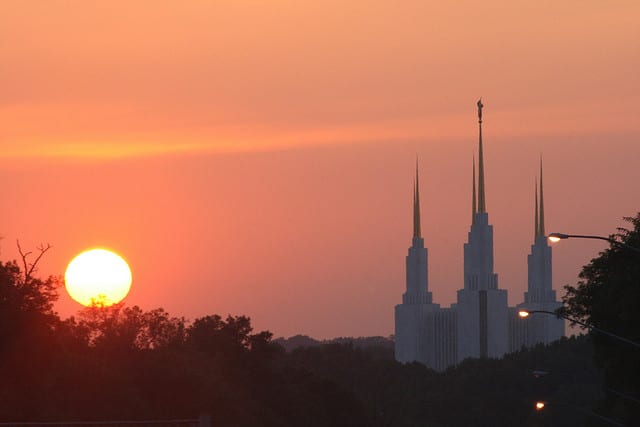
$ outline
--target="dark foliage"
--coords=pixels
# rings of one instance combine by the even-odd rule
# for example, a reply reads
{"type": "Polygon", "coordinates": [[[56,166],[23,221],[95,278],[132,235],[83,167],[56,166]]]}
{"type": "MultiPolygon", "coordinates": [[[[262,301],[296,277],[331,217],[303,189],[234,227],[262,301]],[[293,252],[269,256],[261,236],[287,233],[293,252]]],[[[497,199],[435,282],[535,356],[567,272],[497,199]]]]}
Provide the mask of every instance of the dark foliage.
{"type": "MultiPolygon", "coordinates": [[[[437,373],[418,363],[401,365],[374,348],[357,348],[352,345],[325,345],[294,350],[288,360],[289,366],[305,369],[340,384],[357,396],[364,408],[367,423],[362,425],[381,426],[406,426],[423,425],[446,426],[483,426],[545,425],[544,415],[534,411],[534,404],[537,400],[569,402],[577,408],[588,407],[598,395],[599,376],[591,361],[591,343],[584,337],[563,340],[546,347],[542,346],[510,355],[501,360],[469,360],[443,373],[437,373]],[[533,371],[544,371],[546,375],[535,377],[533,371]]],[[[569,415],[558,413],[552,418],[561,425],[583,425],[582,414],[569,411],[569,415]]]]}
{"type": "Polygon", "coordinates": [[[437,373],[418,363],[403,365],[395,361],[387,338],[339,339],[333,343],[298,348],[289,353],[272,341],[269,331],[253,332],[249,317],[211,315],[189,321],[171,316],[162,309],[149,311],[122,305],[86,308],[76,317],[62,321],[52,310],[57,279],[42,282],[32,278],[25,284],[19,267],[14,263],[0,264],[0,314],[5,322],[1,323],[0,384],[0,421],[117,420],[192,418],[203,412],[211,415],[213,426],[444,426],[583,425],[585,420],[580,413],[559,411],[537,414],[532,405],[539,398],[568,402],[577,407],[587,407],[598,397],[599,377],[591,362],[591,342],[585,337],[566,339],[552,345],[513,354],[501,360],[470,360],[444,373],[437,373]],[[548,373],[538,378],[531,374],[535,370],[548,373]]]}

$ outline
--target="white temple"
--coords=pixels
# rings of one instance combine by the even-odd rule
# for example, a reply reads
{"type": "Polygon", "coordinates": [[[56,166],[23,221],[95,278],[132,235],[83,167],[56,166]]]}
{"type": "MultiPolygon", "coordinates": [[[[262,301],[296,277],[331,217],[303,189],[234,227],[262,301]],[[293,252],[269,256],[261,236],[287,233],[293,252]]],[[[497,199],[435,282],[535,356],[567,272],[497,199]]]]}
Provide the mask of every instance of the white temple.
{"type": "Polygon", "coordinates": [[[428,252],[421,234],[418,168],[416,163],[416,178],[414,190],[413,241],[406,258],[406,288],[401,304],[395,306],[395,358],[401,362],[420,362],[436,370],[443,370],[468,358],[498,358],[509,352],[540,343],[548,343],[558,339],[564,335],[564,321],[553,316],[540,314],[524,319],[518,317],[517,313],[520,309],[554,311],[562,304],[557,302],[551,279],[551,249],[548,245],[544,230],[544,211],[542,177],[542,162],[540,166],[540,202],[536,190],[535,235],[531,253],[528,258],[528,290],[525,294],[525,302],[515,307],[508,307],[506,290],[498,288],[498,278],[493,265],[493,229],[486,210],[482,132],[482,102],[478,100],[479,136],[478,184],[477,201],[476,193],[475,160],[473,170],[472,213],[471,229],[468,234],[468,242],[464,244],[464,287],[457,292],[457,303],[448,308],[443,308],[434,303],[428,280],[428,252]]]}

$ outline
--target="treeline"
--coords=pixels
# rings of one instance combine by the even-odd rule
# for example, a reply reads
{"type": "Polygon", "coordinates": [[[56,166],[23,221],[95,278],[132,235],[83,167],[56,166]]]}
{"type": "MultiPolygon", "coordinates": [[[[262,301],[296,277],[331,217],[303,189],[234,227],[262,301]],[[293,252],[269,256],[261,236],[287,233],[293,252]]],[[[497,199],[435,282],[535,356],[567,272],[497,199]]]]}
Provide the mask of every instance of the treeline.
{"type": "Polygon", "coordinates": [[[273,342],[283,347],[285,351],[290,352],[298,348],[311,347],[329,344],[348,344],[358,348],[363,348],[378,347],[381,349],[387,349],[390,358],[394,350],[394,342],[392,337],[373,336],[371,337],[342,337],[325,340],[317,340],[306,335],[296,335],[288,338],[278,337],[273,342]]]}
{"type": "Polygon", "coordinates": [[[562,340],[549,346],[542,346],[512,354],[500,360],[469,360],[443,373],[437,373],[418,363],[403,365],[394,361],[385,347],[356,348],[352,345],[333,344],[295,349],[287,360],[290,366],[305,370],[333,382],[350,391],[363,406],[367,425],[380,426],[520,426],[557,425],[584,425],[593,418],[587,414],[591,405],[600,396],[600,375],[593,365],[591,357],[591,344],[588,338],[582,336],[562,340]],[[542,400],[550,404],[542,413],[535,410],[534,403],[542,400]]]}
{"type": "Polygon", "coordinates": [[[213,426],[503,426],[572,425],[584,425],[588,417],[578,409],[587,408],[600,395],[600,378],[592,363],[591,345],[586,337],[566,339],[552,345],[512,354],[502,360],[470,360],[441,374],[416,363],[405,365],[395,362],[386,338],[300,347],[289,352],[272,340],[271,333],[253,331],[249,317],[208,315],[191,321],[172,316],[162,309],[148,311],[123,305],[87,308],[71,319],[62,319],[52,310],[60,280],[53,278],[42,280],[22,271],[16,262],[0,263],[0,422],[121,420],[195,418],[202,413],[210,414],[213,426]],[[569,405],[536,412],[533,405],[538,399],[569,405]]]}

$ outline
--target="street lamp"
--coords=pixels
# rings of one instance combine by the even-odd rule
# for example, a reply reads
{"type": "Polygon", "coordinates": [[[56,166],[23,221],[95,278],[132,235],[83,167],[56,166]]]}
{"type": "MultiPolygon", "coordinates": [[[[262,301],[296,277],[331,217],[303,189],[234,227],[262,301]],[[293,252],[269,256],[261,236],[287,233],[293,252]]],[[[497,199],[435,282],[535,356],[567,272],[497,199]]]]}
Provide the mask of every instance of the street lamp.
{"type": "Polygon", "coordinates": [[[542,314],[553,315],[559,318],[563,318],[590,330],[610,337],[633,346],[640,349],[640,343],[634,341],[620,336],[608,331],[583,322],[577,319],[561,314],[561,313],[543,310],[523,310],[525,309],[517,311],[520,318],[528,318],[532,314],[540,313],[542,314]]]}
{"type": "Polygon", "coordinates": [[[548,237],[549,241],[554,242],[554,243],[563,240],[571,238],[590,239],[604,240],[615,246],[623,248],[628,249],[635,252],[640,253],[640,248],[634,247],[618,241],[612,238],[608,237],[592,235],[576,235],[560,233],[555,232],[549,234],[548,237]]]}
{"type": "Polygon", "coordinates": [[[540,412],[548,406],[562,406],[571,408],[585,415],[597,418],[610,424],[616,426],[620,426],[624,427],[625,425],[621,423],[616,420],[609,418],[586,409],[572,404],[559,402],[555,401],[536,401],[534,406],[536,411],[540,412]]]}

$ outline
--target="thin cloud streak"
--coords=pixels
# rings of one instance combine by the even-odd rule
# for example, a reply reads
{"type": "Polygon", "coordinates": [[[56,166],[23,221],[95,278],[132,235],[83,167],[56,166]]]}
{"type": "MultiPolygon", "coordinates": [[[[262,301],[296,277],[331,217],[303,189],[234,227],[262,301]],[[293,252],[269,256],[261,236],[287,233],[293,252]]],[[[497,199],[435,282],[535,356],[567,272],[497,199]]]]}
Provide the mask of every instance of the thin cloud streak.
{"type": "MultiPolygon", "coordinates": [[[[327,145],[375,143],[381,141],[403,141],[420,140],[434,147],[448,142],[467,138],[474,133],[474,121],[470,114],[433,115],[428,117],[400,118],[311,127],[295,126],[284,128],[275,125],[257,124],[240,127],[216,128],[151,130],[110,132],[100,134],[88,127],[83,130],[73,129],[73,122],[66,125],[52,119],[49,123],[58,129],[40,129],[36,135],[22,135],[18,132],[5,139],[0,158],[118,159],[199,153],[259,152],[327,145]]],[[[609,104],[607,114],[603,115],[599,103],[585,103],[578,109],[571,104],[558,104],[551,106],[496,106],[488,119],[487,131],[493,138],[554,137],[566,135],[622,134],[640,132],[640,124],[631,117],[632,110],[624,107],[634,99],[622,100],[609,104]]],[[[28,111],[24,111],[13,117],[27,123],[28,111]]]]}

